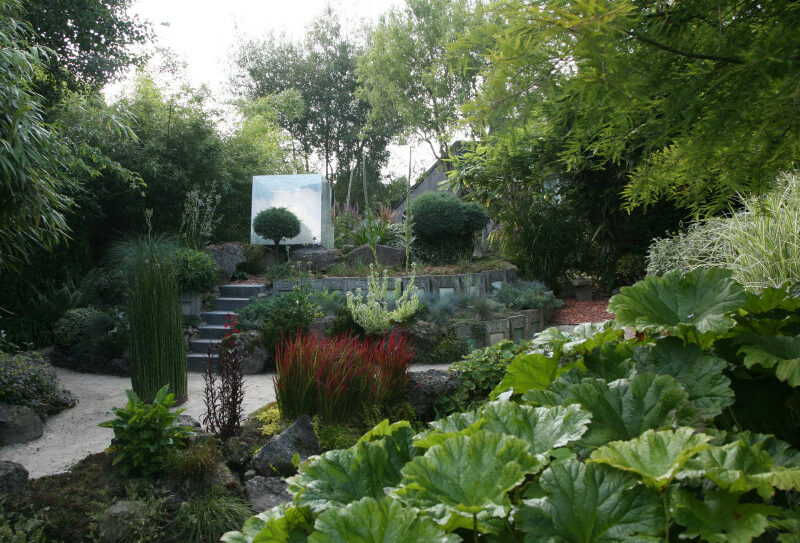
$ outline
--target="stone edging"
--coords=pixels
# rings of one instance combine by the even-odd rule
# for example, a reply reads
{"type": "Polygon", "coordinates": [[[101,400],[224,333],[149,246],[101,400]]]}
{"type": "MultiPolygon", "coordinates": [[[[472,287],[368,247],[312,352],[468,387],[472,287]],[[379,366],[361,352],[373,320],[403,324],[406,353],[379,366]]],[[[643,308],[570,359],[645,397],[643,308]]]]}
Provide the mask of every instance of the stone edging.
{"type": "MultiPolygon", "coordinates": [[[[446,275],[424,275],[416,277],[415,281],[419,295],[448,295],[453,294],[458,290],[472,290],[477,288],[480,293],[492,292],[492,287],[503,281],[513,283],[517,282],[517,268],[505,268],[470,274],[446,275]]],[[[364,277],[329,277],[308,280],[314,290],[323,290],[348,292],[360,289],[365,292],[368,280],[364,277]]],[[[298,281],[294,280],[281,280],[277,279],[272,281],[270,291],[275,292],[287,292],[293,290],[298,281]]],[[[395,286],[395,281],[399,280],[403,281],[403,289],[407,288],[410,277],[388,277],[388,286],[391,291],[395,286]]]]}

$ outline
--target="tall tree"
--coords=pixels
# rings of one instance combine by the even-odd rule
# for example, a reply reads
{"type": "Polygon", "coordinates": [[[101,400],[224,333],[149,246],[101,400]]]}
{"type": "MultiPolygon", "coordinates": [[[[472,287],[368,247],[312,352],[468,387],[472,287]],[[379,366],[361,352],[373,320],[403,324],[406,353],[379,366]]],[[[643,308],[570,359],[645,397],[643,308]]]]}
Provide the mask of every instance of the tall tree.
{"type": "Polygon", "coordinates": [[[711,213],[724,209],[740,193],[764,191],[778,171],[796,166],[800,151],[800,103],[797,98],[800,63],[800,2],[793,0],[766,2],[755,0],[683,0],[675,2],[643,0],[538,0],[534,2],[499,2],[493,7],[508,23],[496,31],[481,94],[468,112],[481,119],[481,128],[533,121],[539,134],[561,138],[559,162],[566,170],[579,171],[609,160],[625,179],[625,205],[647,207],[665,197],[694,213],[711,213]]]}
{"type": "MultiPolygon", "coordinates": [[[[236,59],[238,70],[231,82],[235,91],[249,98],[257,98],[296,92],[302,97],[302,109],[294,108],[291,116],[281,112],[278,117],[279,122],[297,141],[298,146],[306,160],[306,170],[311,169],[310,160],[316,158],[326,176],[335,183],[338,198],[344,198],[351,172],[355,168],[359,180],[363,164],[369,187],[378,188],[381,169],[388,159],[387,147],[397,128],[390,123],[380,122],[367,123],[370,112],[369,104],[356,96],[357,80],[355,70],[362,48],[355,36],[345,34],[335,13],[329,8],[312,23],[304,41],[295,43],[274,36],[242,43],[236,59]]],[[[363,202],[363,189],[353,190],[353,195],[363,202]]]]}
{"type": "Polygon", "coordinates": [[[361,94],[372,106],[377,117],[397,119],[406,132],[429,144],[435,157],[446,159],[458,122],[461,118],[459,109],[474,93],[476,86],[476,64],[470,55],[463,56],[466,62],[457,60],[448,50],[448,46],[465,35],[481,16],[476,10],[477,1],[470,0],[406,0],[405,8],[393,10],[381,20],[371,35],[369,45],[358,66],[359,80],[362,86],[361,94]]]}
{"type": "Polygon", "coordinates": [[[22,18],[30,22],[35,34],[34,42],[53,51],[47,60],[47,69],[40,74],[39,90],[53,101],[57,101],[65,90],[98,90],[117,77],[129,66],[142,64],[146,58],[144,53],[131,46],[147,44],[152,38],[151,26],[130,13],[131,0],[23,0],[22,18]]]}

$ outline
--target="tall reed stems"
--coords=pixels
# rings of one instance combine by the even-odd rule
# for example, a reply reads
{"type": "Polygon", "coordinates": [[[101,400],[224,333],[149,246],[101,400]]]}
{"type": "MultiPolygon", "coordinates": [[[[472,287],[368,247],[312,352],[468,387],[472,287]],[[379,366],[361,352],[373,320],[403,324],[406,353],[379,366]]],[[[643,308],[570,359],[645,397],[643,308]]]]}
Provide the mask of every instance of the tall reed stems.
{"type": "Polygon", "coordinates": [[[330,423],[347,422],[364,410],[376,406],[392,405],[400,401],[403,396],[408,377],[408,368],[413,359],[413,352],[404,335],[392,332],[377,340],[362,340],[349,336],[330,338],[299,334],[279,345],[276,354],[276,374],[273,378],[278,406],[283,418],[292,419],[302,414],[317,415],[324,421],[330,423]]]}
{"type": "Polygon", "coordinates": [[[183,334],[183,325],[174,262],[175,244],[169,237],[149,235],[123,240],[112,249],[111,258],[126,271],[130,290],[128,298],[128,313],[130,326],[129,343],[132,388],[145,403],[151,403],[160,388],[168,384],[170,392],[174,393],[179,402],[187,397],[187,365],[183,334]]]}

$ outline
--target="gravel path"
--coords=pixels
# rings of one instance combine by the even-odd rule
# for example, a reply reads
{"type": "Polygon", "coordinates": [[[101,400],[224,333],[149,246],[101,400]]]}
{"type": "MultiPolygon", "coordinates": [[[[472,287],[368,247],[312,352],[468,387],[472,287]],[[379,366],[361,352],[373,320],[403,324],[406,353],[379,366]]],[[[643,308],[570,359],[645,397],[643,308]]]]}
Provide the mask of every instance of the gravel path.
{"type": "MultiPolygon", "coordinates": [[[[88,455],[100,452],[108,447],[113,436],[113,430],[97,426],[101,422],[112,417],[108,411],[113,407],[124,407],[127,401],[124,391],[130,388],[130,378],[113,376],[81,373],[61,368],[55,368],[64,388],[70,390],[79,399],[76,406],[48,419],[42,437],[29,443],[0,447],[0,460],[19,462],[27,469],[32,479],[69,470],[71,466],[88,455]]],[[[244,412],[249,413],[275,400],[271,373],[245,376],[244,412]]],[[[202,396],[203,380],[201,373],[188,373],[188,401],[181,406],[187,414],[199,421],[206,410],[202,396]]],[[[413,371],[435,368],[443,366],[424,366],[414,365],[413,371]]]]}

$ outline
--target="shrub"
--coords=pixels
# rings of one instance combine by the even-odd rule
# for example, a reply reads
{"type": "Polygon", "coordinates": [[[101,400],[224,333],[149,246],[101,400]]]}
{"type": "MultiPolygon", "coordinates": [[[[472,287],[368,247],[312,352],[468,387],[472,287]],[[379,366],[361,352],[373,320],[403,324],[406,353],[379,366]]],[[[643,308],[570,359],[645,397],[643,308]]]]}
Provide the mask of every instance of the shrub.
{"type": "Polygon", "coordinates": [[[335,239],[334,243],[336,248],[341,248],[347,245],[353,245],[353,234],[362,219],[357,203],[355,207],[350,207],[344,204],[338,204],[334,207],[333,216],[335,239]]]}
{"type": "Polygon", "coordinates": [[[29,406],[42,416],[55,414],[76,404],[76,400],[69,391],[63,389],[54,369],[37,353],[18,353],[13,355],[0,352],[0,401],[12,404],[29,406]]]}
{"type": "Polygon", "coordinates": [[[489,220],[489,217],[484,207],[476,202],[464,202],[462,205],[463,212],[465,217],[463,231],[468,235],[481,230],[485,227],[489,220]]]}
{"type": "Polygon", "coordinates": [[[424,261],[444,264],[457,261],[460,256],[472,254],[472,234],[485,226],[489,218],[482,206],[475,202],[464,203],[456,196],[448,192],[438,191],[423,194],[413,200],[411,206],[412,226],[419,248],[415,256],[419,257],[424,261]]]}
{"type": "Polygon", "coordinates": [[[207,370],[203,373],[204,381],[204,401],[207,411],[202,420],[209,432],[225,437],[230,437],[237,433],[240,428],[243,411],[242,405],[244,397],[244,377],[242,363],[245,354],[237,348],[236,344],[232,342],[219,352],[219,365],[217,369],[209,352],[207,370]]]}
{"type": "Polygon", "coordinates": [[[563,307],[563,301],[556,298],[552,292],[546,290],[546,286],[542,283],[535,281],[530,282],[521,282],[516,285],[504,282],[501,289],[493,295],[498,301],[513,309],[537,309],[547,307],[563,307]]]}
{"type": "Polygon", "coordinates": [[[796,172],[782,175],[777,181],[775,188],[767,194],[748,198],[743,201],[743,208],[726,218],[719,218],[701,223],[694,223],[685,234],[679,234],[668,240],[657,240],[651,245],[648,257],[648,274],[665,273],[673,269],[688,271],[699,268],[721,267],[731,270],[735,279],[749,289],[757,290],[800,281],[800,177],[796,172]]]}
{"type": "Polygon", "coordinates": [[[416,358],[415,362],[418,364],[428,364],[433,365],[450,364],[459,360],[470,353],[472,349],[466,340],[450,335],[444,338],[438,343],[428,352],[416,358]]]}
{"type": "Polygon", "coordinates": [[[78,289],[80,305],[87,306],[106,306],[121,305],[125,303],[126,295],[128,286],[124,274],[118,269],[94,268],[85,274],[78,289]]]}
{"type": "Polygon", "coordinates": [[[182,444],[183,440],[192,434],[190,429],[178,424],[178,415],[185,410],[179,409],[173,412],[169,410],[175,403],[175,395],[168,392],[168,385],[164,385],[156,394],[152,404],[144,403],[134,391],[126,390],[128,402],[125,408],[111,408],[116,418],[100,423],[101,427],[111,428],[114,432],[114,443],[106,452],[115,453],[113,464],[118,466],[123,476],[139,475],[150,476],[161,471],[167,458],[171,452],[182,444]]]}
{"type": "Polygon", "coordinates": [[[313,320],[321,315],[319,306],[311,295],[312,291],[310,284],[306,283],[299,283],[291,292],[278,296],[261,328],[265,345],[270,349],[274,349],[276,344],[283,338],[290,336],[300,331],[305,331],[313,320]]]}
{"type": "Polygon", "coordinates": [[[323,423],[340,423],[352,421],[366,407],[396,404],[404,395],[408,368],[413,358],[413,351],[403,335],[393,333],[378,340],[362,340],[352,337],[323,338],[298,334],[293,338],[282,343],[276,353],[276,373],[274,379],[276,396],[281,415],[285,419],[292,419],[302,414],[318,415],[323,423]]]}
{"type": "Polygon", "coordinates": [[[258,213],[253,221],[253,228],[256,233],[265,239],[274,242],[276,252],[281,241],[283,238],[290,239],[300,234],[301,227],[300,222],[296,215],[284,207],[266,209],[258,213]]]}
{"type": "Polygon", "coordinates": [[[474,350],[462,359],[451,365],[451,370],[459,373],[460,383],[458,390],[444,399],[440,404],[447,412],[471,409],[482,403],[488,398],[490,393],[502,380],[511,361],[519,354],[525,352],[530,348],[528,342],[517,344],[507,339],[487,348],[474,350]]]}
{"type": "Polygon", "coordinates": [[[176,252],[174,262],[176,278],[180,292],[189,293],[205,292],[213,289],[219,281],[219,271],[216,263],[210,254],[196,249],[182,248],[176,252]]]}
{"type": "Polygon", "coordinates": [[[646,260],[643,255],[634,253],[625,253],[617,262],[615,270],[618,283],[625,285],[630,285],[641,279],[645,276],[646,260]]]}
{"type": "Polygon", "coordinates": [[[182,504],[170,527],[176,540],[188,543],[217,543],[223,534],[237,527],[252,514],[248,505],[240,498],[233,495],[219,487],[213,487],[199,496],[193,496],[189,501],[182,504]]]}
{"type": "Polygon", "coordinates": [[[246,260],[237,266],[237,270],[244,272],[251,276],[257,276],[263,274],[266,270],[266,255],[268,250],[265,246],[248,244],[243,247],[243,255],[246,260]]]}
{"type": "Polygon", "coordinates": [[[111,318],[105,313],[93,307],[85,307],[67,310],[54,326],[54,338],[57,346],[64,348],[73,346],[92,336],[98,337],[111,328],[111,318]]]}
{"type": "Polygon", "coordinates": [[[266,321],[273,309],[279,302],[281,295],[275,295],[252,298],[249,304],[237,311],[239,325],[241,330],[251,330],[260,329],[266,321]]]}
{"type": "Polygon", "coordinates": [[[462,202],[452,193],[441,191],[423,193],[413,200],[411,205],[412,227],[415,235],[431,240],[443,237],[461,235],[465,226],[466,218],[462,202]]]}
{"type": "Polygon", "coordinates": [[[326,289],[324,290],[315,290],[312,295],[313,299],[319,306],[324,315],[337,315],[342,308],[346,307],[346,297],[341,291],[330,291],[326,289]]]}
{"type": "MultiPolygon", "coordinates": [[[[361,290],[357,289],[356,294],[347,292],[347,306],[354,321],[365,330],[367,334],[373,335],[385,332],[394,324],[407,321],[415,314],[419,306],[419,302],[415,288],[408,288],[400,294],[401,286],[400,280],[395,280],[394,296],[392,300],[387,297],[388,281],[388,273],[384,269],[383,276],[379,277],[377,270],[370,266],[370,273],[368,277],[368,290],[364,301],[361,290]],[[390,310],[390,305],[394,305],[394,309],[390,310]]],[[[412,273],[409,283],[413,286],[416,274],[416,265],[412,265],[412,273]]]]}

